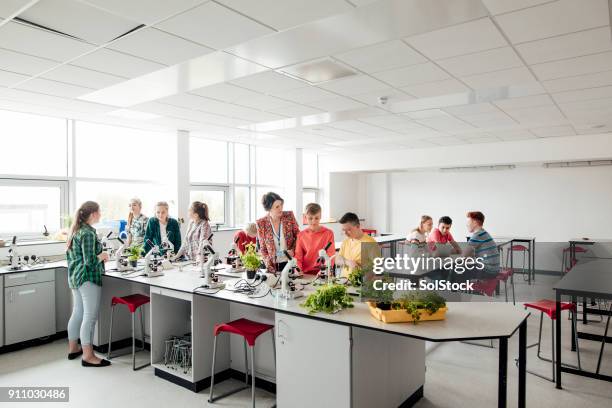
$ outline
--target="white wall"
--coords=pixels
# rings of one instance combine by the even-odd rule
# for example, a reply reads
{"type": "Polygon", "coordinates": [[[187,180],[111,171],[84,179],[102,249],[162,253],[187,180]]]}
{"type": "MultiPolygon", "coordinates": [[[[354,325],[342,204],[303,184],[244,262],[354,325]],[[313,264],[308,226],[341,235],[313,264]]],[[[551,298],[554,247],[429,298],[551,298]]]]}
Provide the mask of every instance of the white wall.
{"type": "Polygon", "coordinates": [[[357,214],[361,217],[366,217],[366,194],[367,188],[366,184],[367,180],[366,175],[362,174],[346,173],[330,173],[327,193],[325,196],[329,200],[322,205],[329,209],[329,218],[337,220],[346,212],[353,212],[357,214]]]}

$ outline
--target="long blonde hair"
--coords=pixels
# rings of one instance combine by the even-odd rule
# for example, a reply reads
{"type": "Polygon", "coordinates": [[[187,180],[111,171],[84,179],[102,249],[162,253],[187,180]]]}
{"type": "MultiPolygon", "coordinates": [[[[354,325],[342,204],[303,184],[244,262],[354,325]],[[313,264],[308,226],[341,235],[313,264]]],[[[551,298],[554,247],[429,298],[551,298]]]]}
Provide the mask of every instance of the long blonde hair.
{"type": "Polygon", "coordinates": [[[67,248],[69,251],[72,247],[73,238],[80,229],[87,221],[91,215],[99,211],[100,209],[99,204],[93,201],[85,201],[79,208],[76,212],[74,216],[72,225],[70,229],[70,233],[67,242],[67,248]]]}
{"type": "Polygon", "coordinates": [[[416,232],[423,233],[423,225],[427,222],[431,220],[433,221],[432,217],[427,215],[422,215],[421,218],[419,226],[413,229],[412,232],[416,232]]]}
{"type": "MultiPolygon", "coordinates": [[[[134,218],[132,211],[131,210],[128,216],[128,221],[127,226],[128,230],[130,229],[134,218]]],[[[133,198],[130,200],[130,204],[134,203],[138,204],[142,211],[142,201],[138,198],[133,198]]]]}

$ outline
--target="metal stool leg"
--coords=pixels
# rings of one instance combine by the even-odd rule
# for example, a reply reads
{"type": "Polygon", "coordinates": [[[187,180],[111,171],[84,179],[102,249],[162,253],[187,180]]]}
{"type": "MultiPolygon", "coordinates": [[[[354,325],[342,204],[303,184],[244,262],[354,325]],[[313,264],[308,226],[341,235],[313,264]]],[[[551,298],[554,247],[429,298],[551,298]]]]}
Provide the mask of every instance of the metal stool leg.
{"type": "Polygon", "coordinates": [[[249,368],[248,364],[247,347],[247,342],[245,337],[243,342],[244,350],[244,356],[245,376],[245,384],[248,385],[249,383],[249,368]]]}
{"type": "Polygon", "coordinates": [[[141,336],[142,340],[141,347],[141,351],[144,351],[145,349],[145,330],[144,313],[144,309],[143,311],[144,306],[143,306],[139,308],[140,317],[141,325],[141,336]]]}
{"type": "Polygon", "coordinates": [[[252,381],[251,391],[252,399],[252,407],[255,408],[255,382],[256,384],[255,375],[255,367],[254,358],[255,346],[254,344],[251,348],[251,369],[252,377],[251,375],[252,381]]]}
{"type": "Polygon", "coordinates": [[[596,373],[599,374],[601,366],[601,362],[605,344],[610,322],[610,318],[612,313],[612,302],[611,304],[608,313],[606,326],[602,340],[597,366],[596,373]]]}
{"type": "Polygon", "coordinates": [[[510,277],[511,282],[512,292],[513,305],[516,305],[515,296],[515,292],[514,277],[513,279],[514,274],[513,273],[510,277]]]}
{"type": "Polygon", "coordinates": [[[112,336],[113,318],[115,307],[115,305],[111,305],[111,310],[110,325],[108,342],[107,359],[108,360],[112,359],[111,358],[111,354],[112,336]]]}
{"type": "Polygon", "coordinates": [[[135,331],[135,312],[131,314],[131,320],[132,340],[132,355],[133,369],[135,372],[136,368],[135,357],[136,353],[135,340],[136,340],[135,331]]]}
{"type": "Polygon", "coordinates": [[[212,365],[211,380],[208,403],[212,403],[213,401],[213,391],[214,385],[215,365],[216,358],[217,338],[219,336],[215,336],[214,340],[213,349],[212,365]]]}
{"type": "Polygon", "coordinates": [[[578,369],[581,370],[581,365],[580,350],[578,341],[577,322],[577,318],[576,309],[575,309],[571,311],[572,319],[572,323],[574,327],[573,333],[574,335],[574,339],[577,355],[578,369]]]}

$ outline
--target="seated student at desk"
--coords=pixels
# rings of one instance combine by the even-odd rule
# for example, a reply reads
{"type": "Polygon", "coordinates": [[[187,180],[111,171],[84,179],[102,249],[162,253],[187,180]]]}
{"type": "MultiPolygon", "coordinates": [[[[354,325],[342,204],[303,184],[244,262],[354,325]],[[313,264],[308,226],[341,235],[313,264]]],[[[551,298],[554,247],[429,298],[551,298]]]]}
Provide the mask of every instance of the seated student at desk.
{"type": "Polygon", "coordinates": [[[184,255],[190,260],[195,261],[201,261],[202,256],[200,252],[200,246],[203,241],[208,240],[212,243],[212,233],[209,221],[208,208],[207,204],[198,201],[194,201],[189,208],[189,214],[190,220],[185,237],[185,239],[180,248],[174,257],[177,259],[184,255]]]}
{"type": "Polygon", "coordinates": [[[477,258],[481,258],[484,265],[484,269],[472,269],[465,272],[463,277],[469,279],[488,279],[496,276],[499,272],[500,263],[497,245],[489,233],[483,227],[485,217],[483,213],[479,211],[472,211],[467,213],[467,228],[471,235],[468,241],[468,246],[464,252],[464,256],[473,256],[477,258]]]}
{"type": "Polygon", "coordinates": [[[414,229],[408,234],[407,239],[408,243],[418,244],[422,244],[426,243],[428,234],[430,233],[433,227],[433,218],[427,215],[422,215],[419,226],[414,229]]]}
{"type": "Polygon", "coordinates": [[[167,240],[173,244],[176,252],[181,246],[181,236],[179,224],[177,220],[169,217],[169,208],[168,203],[163,201],[156,204],[156,216],[150,218],[147,224],[144,240],[144,250],[147,254],[151,249],[154,244],[159,247],[162,255],[164,251],[161,247],[162,242],[167,240]]]}
{"type": "Polygon", "coordinates": [[[315,203],[309,203],[305,208],[305,214],[308,225],[308,227],[299,233],[297,239],[295,252],[295,256],[299,269],[306,274],[317,274],[319,270],[317,263],[319,256],[319,250],[324,249],[328,244],[332,244],[325,250],[330,257],[335,254],[334,232],[320,224],[321,214],[322,211],[320,205],[315,203]]]}
{"type": "Polygon", "coordinates": [[[256,244],[257,234],[257,227],[255,223],[248,223],[244,229],[237,232],[234,236],[234,241],[238,255],[242,255],[245,252],[247,244],[256,244]]]}
{"type": "Polygon", "coordinates": [[[427,238],[427,242],[431,250],[434,251],[439,247],[435,244],[440,244],[444,246],[450,244],[453,249],[453,253],[457,254],[461,254],[461,249],[457,242],[454,239],[450,232],[450,229],[452,225],[452,220],[449,216],[444,216],[439,219],[439,223],[437,228],[434,228],[427,238]]]}
{"type": "Polygon", "coordinates": [[[343,215],[339,221],[346,238],[342,243],[339,253],[336,258],[336,263],[343,266],[342,273],[342,277],[348,277],[352,270],[356,267],[361,266],[364,260],[372,259],[376,257],[380,257],[380,249],[375,239],[367,234],[365,234],[361,228],[359,219],[356,214],[350,212],[343,215]],[[366,248],[371,248],[367,254],[362,253],[362,244],[369,244],[366,248]]]}

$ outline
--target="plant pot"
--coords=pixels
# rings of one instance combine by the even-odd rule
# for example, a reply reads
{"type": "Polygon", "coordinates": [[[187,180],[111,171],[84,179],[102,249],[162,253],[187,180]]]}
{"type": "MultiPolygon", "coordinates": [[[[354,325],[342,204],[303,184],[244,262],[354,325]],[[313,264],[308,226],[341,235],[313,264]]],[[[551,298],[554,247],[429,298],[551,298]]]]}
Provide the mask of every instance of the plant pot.
{"type": "Polygon", "coordinates": [[[248,270],[246,271],[247,277],[247,279],[251,280],[255,278],[257,271],[258,270],[248,270]]]}
{"type": "MultiPolygon", "coordinates": [[[[396,310],[384,310],[378,307],[378,305],[373,302],[367,302],[372,316],[377,319],[385,323],[393,323],[414,322],[413,316],[404,309],[396,310]]],[[[436,312],[432,314],[425,310],[421,312],[419,321],[428,321],[445,320],[448,309],[447,307],[442,307],[436,312]]]]}
{"type": "Polygon", "coordinates": [[[381,310],[390,310],[391,308],[391,303],[389,302],[377,302],[375,306],[381,310]]]}
{"type": "Polygon", "coordinates": [[[130,266],[134,267],[135,269],[137,266],[137,262],[139,261],[135,260],[130,260],[129,262],[130,266]]]}

